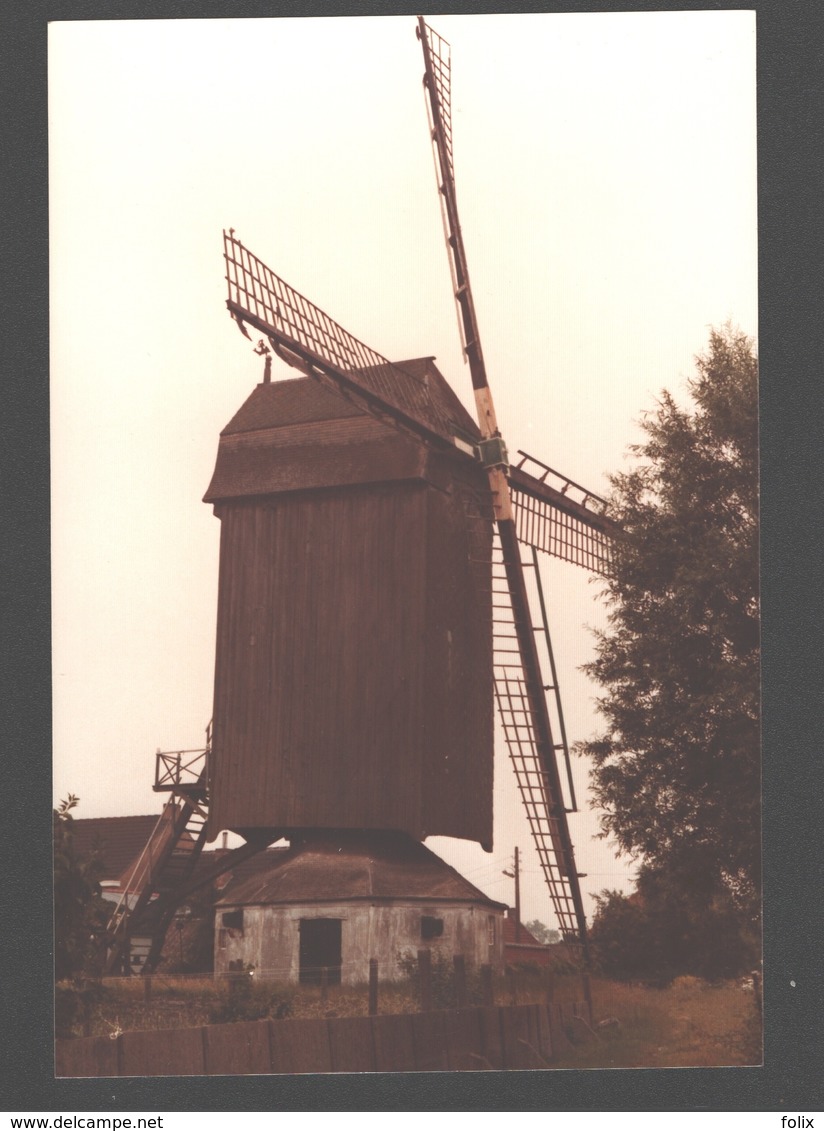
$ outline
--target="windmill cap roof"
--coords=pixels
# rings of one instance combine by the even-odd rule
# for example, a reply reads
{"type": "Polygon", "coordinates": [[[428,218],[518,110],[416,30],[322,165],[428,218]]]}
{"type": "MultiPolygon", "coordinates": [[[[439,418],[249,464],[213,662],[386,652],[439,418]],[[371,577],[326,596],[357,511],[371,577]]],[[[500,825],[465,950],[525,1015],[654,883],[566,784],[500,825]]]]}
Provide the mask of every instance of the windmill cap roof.
{"type": "Polygon", "coordinates": [[[270,849],[239,866],[223,891],[217,906],[277,904],[370,899],[405,899],[424,902],[450,902],[481,903],[491,908],[502,909],[506,906],[492,900],[421,843],[402,833],[343,833],[319,834],[287,849],[270,849]]]}
{"type": "MultiPolygon", "coordinates": [[[[463,463],[466,459],[465,451],[453,445],[455,432],[471,440],[479,436],[478,429],[429,357],[402,362],[388,376],[393,381],[412,383],[431,410],[431,427],[450,444],[448,451],[438,452],[429,442],[398,430],[392,423],[380,420],[309,376],[258,384],[221,433],[215,468],[203,501],[215,503],[302,491],[393,482],[430,481],[442,486],[445,465],[452,453],[463,463]]],[[[472,462],[472,475],[481,472],[472,462]]]]}
{"type": "Polygon", "coordinates": [[[221,432],[221,436],[232,436],[247,432],[298,424],[355,417],[363,415],[362,411],[342,397],[310,377],[282,379],[268,384],[257,385],[244,403],[221,432]]]}
{"type": "MultiPolygon", "coordinates": [[[[312,377],[285,379],[258,385],[220,434],[224,436],[288,425],[340,419],[365,415],[364,411],[312,377]]],[[[404,376],[425,387],[434,406],[461,431],[473,435],[480,435],[476,425],[430,357],[392,363],[404,376]]]]}

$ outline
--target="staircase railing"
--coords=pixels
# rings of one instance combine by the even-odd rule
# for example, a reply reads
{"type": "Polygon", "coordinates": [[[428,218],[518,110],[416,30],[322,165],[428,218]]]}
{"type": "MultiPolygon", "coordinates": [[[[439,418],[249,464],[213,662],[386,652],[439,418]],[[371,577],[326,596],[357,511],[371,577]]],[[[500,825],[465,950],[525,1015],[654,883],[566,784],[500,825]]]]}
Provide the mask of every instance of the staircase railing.
{"type": "Polygon", "coordinates": [[[166,752],[157,751],[156,759],[155,791],[171,793],[145,847],[132,868],[124,891],[109,920],[106,935],[106,970],[111,971],[127,956],[135,923],[150,939],[149,951],[142,969],[150,973],[159,962],[166,933],[178,907],[191,893],[264,848],[281,835],[277,830],[260,831],[244,844],[223,854],[208,866],[198,869],[197,864],[205,843],[208,824],[208,769],[212,723],[206,729],[207,746],[201,749],[166,752]]]}
{"type": "Polygon", "coordinates": [[[155,879],[155,871],[164,848],[174,833],[175,818],[179,807],[177,801],[171,796],[164,807],[143,849],[137,859],[127,880],[122,893],[107,924],[106,937],[109,948],[120,949],[116,946],[126,932],[128,923],[141,906],[147,902],[155,879]],[[168,830],[164,836],[164,825],[168,830]]]}
{"type": "Polygon", "coordinates": [[[209,745],[205,748],[165,752],[158,750],[156,754],[155,783],[153,788],[156,792],[173,791],[194,787],[200,787],[204,778],[209,750],[209,745]]]}

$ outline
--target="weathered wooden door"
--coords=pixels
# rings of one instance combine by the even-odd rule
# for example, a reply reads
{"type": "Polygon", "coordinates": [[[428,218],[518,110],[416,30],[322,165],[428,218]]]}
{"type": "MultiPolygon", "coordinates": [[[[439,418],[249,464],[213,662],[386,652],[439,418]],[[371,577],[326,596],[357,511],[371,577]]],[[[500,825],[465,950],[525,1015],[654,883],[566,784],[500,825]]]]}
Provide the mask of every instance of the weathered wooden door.
{"type": "Polygon", "coordinates": [[[327,984],[340,984],[342,963],[341,920],[319,918],[300,920],[300,964],[299,979],[301,983],[316,984],[321,983],[323,971],[327,971],[327,984]]]}

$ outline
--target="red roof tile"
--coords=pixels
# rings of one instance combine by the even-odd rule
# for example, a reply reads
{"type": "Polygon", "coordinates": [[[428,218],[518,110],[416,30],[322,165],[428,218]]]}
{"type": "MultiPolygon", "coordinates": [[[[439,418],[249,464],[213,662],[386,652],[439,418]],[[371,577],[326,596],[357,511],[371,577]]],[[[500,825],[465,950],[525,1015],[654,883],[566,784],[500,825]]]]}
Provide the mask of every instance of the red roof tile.
{"type": "MultiPolygon", "coordinates": [[[[508,914],[504,920],[503,936],[505,945],[516,944],[516,922],[514,914],[508,914]]],[[[518,934],[517,943],[520,945],[539,946],[543,946],[522,923],[518,934]]]]}
{"type": "Polygon", "coordinates": [[[87,857],[97,850],[102,860],[104,869],[102,879],[108,881],[119,880],[145,847],[159,819],[161,814],[148,815],[77,819],[73,823],[75,851],[78,856],[87,857]]]}

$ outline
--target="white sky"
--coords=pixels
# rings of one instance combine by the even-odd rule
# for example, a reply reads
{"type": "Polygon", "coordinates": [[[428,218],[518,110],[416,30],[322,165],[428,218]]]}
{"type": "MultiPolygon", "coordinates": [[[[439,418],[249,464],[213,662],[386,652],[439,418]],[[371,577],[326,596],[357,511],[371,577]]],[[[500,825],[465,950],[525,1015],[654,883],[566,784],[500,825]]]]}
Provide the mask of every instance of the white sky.
{"type": "MultiPolygon", "coordinates": [[[[76,792],[81,817],[158,812],[162,799],[152,792],[155,750],[200,746],[211,713],[219,524],[202,500],[213,469],[219,432],[261,378],[262,364],[226,313],[221,231],[230,226],[270,267],[357,336],[392,360],[431,354],[471,411],[471,384],[461,357],[429,144],[414,16],[371,18],[74,22],[50,24],[51,282],[55,800],[76,792]]],[[[525,449],[596,491],[603,491],[659,389],[682,390],[712,326],[731,318],[747,333],[757,334],[755,92],[755,17],[752,11],[426,17],[452,47],[453,136],[459,207],[490,382],[510,454],[525,449]]],[[[428,843],[495,899],[513,902],[512,882],[501,875],[517,843],[523,853],[522,913],[554,923],[503,749],[497,762],[495,854],[438,837],[428,843]]],[[[587,626],[604,622],[585,573],[553,561],[546,572],[553,637],[571,742],[597,730],[593,688],[577,669],[592,653],[587,626]]],[[[624,886],[632,868],[594,837],[598,816],[586,809],[570,820],[585,892],[624,886]]],[[[586,764],[575,763],[579,799],[585,796],[586,764]]]]}

